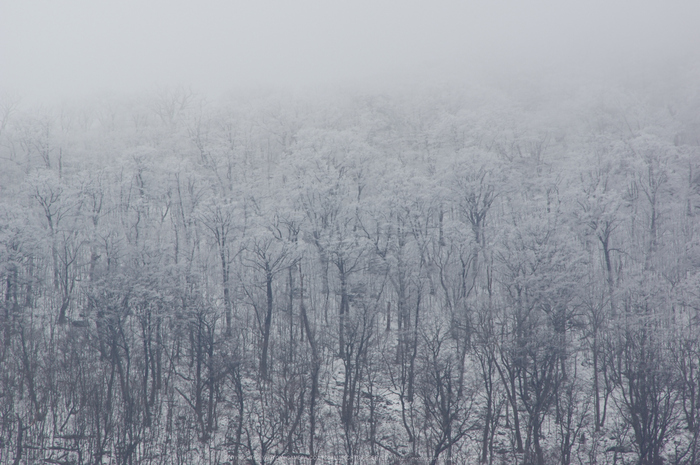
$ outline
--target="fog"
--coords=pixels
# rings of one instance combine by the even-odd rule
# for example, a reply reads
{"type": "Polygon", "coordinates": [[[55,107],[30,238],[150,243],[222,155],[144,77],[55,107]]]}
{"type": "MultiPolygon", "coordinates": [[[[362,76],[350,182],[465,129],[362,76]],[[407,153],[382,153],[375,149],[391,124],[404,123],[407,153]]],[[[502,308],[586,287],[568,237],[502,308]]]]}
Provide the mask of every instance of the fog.
{"type": "Polygon", "coordinates": [[[515,76],[523,72],[532,74],[558,72],[615,73],[639,67],[696,60],[700,41],[700,1],[681,1],[479,1],[300,0],[290,1],[134,1],[42,0],[6,1],[0,2],[0,89],[30,100],[51,101],[110,92],[134,92],[161,86],[186,86],[203,93],[216,94],[230,90],[256,88],[290,88],[459,79],[476,74],[515,76]]]}

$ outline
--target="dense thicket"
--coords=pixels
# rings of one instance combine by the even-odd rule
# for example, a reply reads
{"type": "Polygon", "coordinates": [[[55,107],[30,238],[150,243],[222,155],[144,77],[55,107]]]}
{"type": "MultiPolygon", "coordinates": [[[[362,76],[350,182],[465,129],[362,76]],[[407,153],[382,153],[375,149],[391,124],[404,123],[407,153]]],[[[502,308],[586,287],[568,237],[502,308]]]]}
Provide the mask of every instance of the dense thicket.
{"type": "Polygon", "coordinates": [[[0,142],[0,463],[116,464],[270,463],[288,460],[322,464],[331,456],[350,463],[574,463],[698,464],[700,460],[700,99],[693,76],[678,76],[674,86],[584,87],[577,90],[527,85],[497,88],[449,88],[400,93],[350,93],[300,98],[270,94],[212,103],[181,89],[130,100],[108,99],[55,109],[27,109],[4,98],[0,142]]]}

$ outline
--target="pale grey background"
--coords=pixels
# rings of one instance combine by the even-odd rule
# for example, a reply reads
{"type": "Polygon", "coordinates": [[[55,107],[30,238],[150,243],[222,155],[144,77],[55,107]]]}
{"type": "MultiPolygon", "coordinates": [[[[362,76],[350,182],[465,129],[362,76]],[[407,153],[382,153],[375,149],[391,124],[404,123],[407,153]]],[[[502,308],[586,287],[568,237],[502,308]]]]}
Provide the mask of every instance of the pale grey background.
{"type": "Polygon", "coordinates": [[[159,86],[187,85],[200,92],[214,94],[231,89],[265,87],[299,87],[454,78],[479,72],[544,73],[564,69],[600,72],[630,66],[696,59],[700,48],[700,0],[623,1],[619,0],[424,1],[410,0],[251,0],[247,1],[201,0],[0,0],[0,90],[32,99],[51,100],[88,96],[106,92],[135,92],[159,86]]]}

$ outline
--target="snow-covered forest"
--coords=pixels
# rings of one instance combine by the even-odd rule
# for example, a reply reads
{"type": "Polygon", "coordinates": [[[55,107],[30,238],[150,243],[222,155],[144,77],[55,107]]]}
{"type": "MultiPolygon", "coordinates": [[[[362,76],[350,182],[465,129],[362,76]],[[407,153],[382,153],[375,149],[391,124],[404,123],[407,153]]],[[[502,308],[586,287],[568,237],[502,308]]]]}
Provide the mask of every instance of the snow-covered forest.
{"type": "Polygon", "coordinates": [[[615,81],[574,83],[524,79],[481,86],[447,85],[408,90],[264,93],[210,100],[182,86],[129,97],[107,97],[37,108],[5,95],[0,110],[0,464],[468,464],[700,464],[700,74],[691,68],[661,77],[655,74],[615,81]]]}

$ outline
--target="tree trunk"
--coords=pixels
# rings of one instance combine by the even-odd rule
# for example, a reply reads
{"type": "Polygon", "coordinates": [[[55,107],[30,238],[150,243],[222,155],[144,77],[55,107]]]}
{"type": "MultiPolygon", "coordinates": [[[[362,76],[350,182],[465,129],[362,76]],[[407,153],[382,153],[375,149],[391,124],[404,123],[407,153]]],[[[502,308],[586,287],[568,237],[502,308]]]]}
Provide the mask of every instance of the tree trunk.
{"type": "Polygon", "coordinates": [[[266,285],[267,307],[263,330],[263,340],[262,355],[260,365],[260,371],[262,379],[268,379],[269,375],[268,370],[268,351],[270,334],[273,305],[273,296],[272,285],[273,275],[267,264],[266,267],[266,285]]]}

